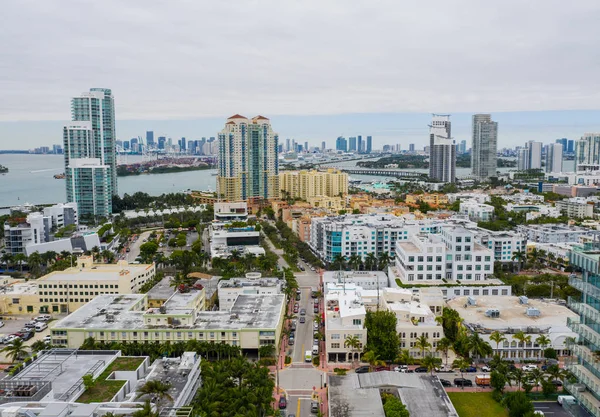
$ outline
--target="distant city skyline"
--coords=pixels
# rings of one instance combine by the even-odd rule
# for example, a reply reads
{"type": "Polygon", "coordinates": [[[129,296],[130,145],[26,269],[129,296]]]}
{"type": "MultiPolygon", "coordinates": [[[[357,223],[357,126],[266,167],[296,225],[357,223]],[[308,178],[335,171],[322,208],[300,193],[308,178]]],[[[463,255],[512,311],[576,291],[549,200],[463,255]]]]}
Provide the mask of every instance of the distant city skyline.
{"type": "MultiPolygon", "coordinates": [[[[348,114],[313,116],[267,115],[273,121],[277,123],[281,144],[288,138],[295,139],[298,144],[308,141],[310,146],[319,147],[324,141],[328,149],[334,149],[337,136],[343,136],[347,139],[358,136],[372,136],[373,150],[379,150],[385,145],[401,144],[401,149],[405,150],[414,142],[416,150],[422,150],[429,142],[428,125],[431,119],[431,113],[373,113],[369,114],[348,114]]],[[[539,141],[545,144],[552,143],[561,138],[576,140],[588,133],[600,132],[600,125],[593,122],[600,119],[600,110],[583,110],[579,111],[507,112],[494,113],[494,121],[499,122],[498,139],[498,149],[519,146],[530,140],[539,141]]],[[[145,139],[146,131],[154,131],[154,140],[161,136],[171,137],[175,143],[182,137],[193,140],[214,136],[222,129],[222,121],[229,116],[189,120],[120,120],[116,119],[116,133],[118,140],[127,140],[140,136],[145,139]]],[[[0,149],[30,149],[62,143],[62,136],[56,134],[69,119],[55,121],[0,122],[0,149]]],[[[472,113],[452,113],[452,135],[457,144],[466,139],[470,147],[472,113]]]]}

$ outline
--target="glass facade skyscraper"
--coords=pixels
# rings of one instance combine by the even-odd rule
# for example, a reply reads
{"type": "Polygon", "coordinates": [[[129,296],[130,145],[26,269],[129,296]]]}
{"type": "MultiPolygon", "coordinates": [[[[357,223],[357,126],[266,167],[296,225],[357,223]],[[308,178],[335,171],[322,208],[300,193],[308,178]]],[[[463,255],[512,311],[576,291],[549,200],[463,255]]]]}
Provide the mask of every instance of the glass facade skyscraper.
{"type": "Polygon", "coordinates": [[[114,101],[111,90],[102,88],[92,88],[89,92],[73,98],[71,102],[72,122],[64,126],[63,131],[64,155],[66,180],[67,202],[77,202],[80,216],[97,216],[104,217],[112,213],[112,196],[117,194],[116,143],[114,101]],[[102,179],[103,174],[106,178],[102,179]]]}
{"type": "Polygon", "coordinates": [[[579,404],[595,417],[600,417],[600,361],[598,361],[598,354],[600,347],[600,242],[595,242],[573,247],[569,254],[570,265],[581,272],[581,276],[572,273],[568,283],[582,293],[580,297],[569,297],[568,306],[580,315],[579,319],[568,319],[567,324],[569,328],[578,334],[578,340],[571,340],[567,345],[571,347],[573,355],[565,361],[565,366],[577,379],[577,383],[571,380],[565,381],[565,388],[577,399],[579,404]]]}

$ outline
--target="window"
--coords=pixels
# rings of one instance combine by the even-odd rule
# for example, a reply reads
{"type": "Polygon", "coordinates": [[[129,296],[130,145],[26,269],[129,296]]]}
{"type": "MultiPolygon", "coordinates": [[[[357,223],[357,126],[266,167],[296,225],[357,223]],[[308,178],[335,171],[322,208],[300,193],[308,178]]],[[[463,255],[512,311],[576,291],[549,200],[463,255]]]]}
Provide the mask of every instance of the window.
{"type": "Polygon", "coordinates": [[[353,319],[353,325],[362,325],[362,320],[360,319],[353,319]]]}
{"type": "Polygon", "coordinates": [[[12,304],[18,304],[20,303],[20,299],[18,298],[13,298],[12,300],[12,304]]]}
{"type": "Polygon", "coordinates": [[[427,262],[431,263],[432,261],[433,263],[433,258],[432,256],[428,256],[427,258],[427,262]]]}
{"type": "Polygon", "coordinates": [[[340,343],[332,343],[331,346],[332,349],[339,349],[340,347],[340,343]]]}
{"type": "Polygon", "coordinates": [[[462,256],[460,254],[456,254],[458,255],[455,255],[455,260],[458,261],[462,261],[462,256]]]}
{"type": "Polygon", "coordinates": [[[481,262],[482,257],[480,256],[476,256],[476,262],[481,262]]]}
{"type": "Polygon", "coordinates": [[[340,334],[332,334],[331,337],[332,340],[339,340],[340,338],[340,334]]]}
{"type": "Polygon", "coordinates": [[[419,256],[418,258],[418,262],[423,262],[424,261],[424,257],[423,256],[419,256]]]}

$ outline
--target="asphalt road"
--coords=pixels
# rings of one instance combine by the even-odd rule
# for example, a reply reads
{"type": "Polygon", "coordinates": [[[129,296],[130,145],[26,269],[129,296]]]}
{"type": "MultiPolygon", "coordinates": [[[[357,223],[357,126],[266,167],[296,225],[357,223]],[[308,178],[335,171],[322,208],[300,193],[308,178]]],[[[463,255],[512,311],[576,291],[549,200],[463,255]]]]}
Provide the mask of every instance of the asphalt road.
{"type": "Polygon", "coordinates": [[[299,323],[300,313],[296,314],[297,329],[296,331],[295,344],[290,347],[294,349],[291,356],[293,363],[305,363],[304,355],[306,350],[312,350],[313,342],[313,325],[314,321],[313,304],[313,300],[310,296],[311,292],[310,288],[305,287],[301,287],[301,291],[300,310],[306,308],[305,323],[299,323]]]}
{"type": "Polygon", "coordinates": [[[129,246],[130,252],[126,252],[126,259],[128,263],[133,263],[140,253],[140,248],[141,244],[145,243],[143,239],[148,239],[148,238],[152,232],[151,231],[147,231],[142,233],[138,237],[138,239],[129,246]]]}

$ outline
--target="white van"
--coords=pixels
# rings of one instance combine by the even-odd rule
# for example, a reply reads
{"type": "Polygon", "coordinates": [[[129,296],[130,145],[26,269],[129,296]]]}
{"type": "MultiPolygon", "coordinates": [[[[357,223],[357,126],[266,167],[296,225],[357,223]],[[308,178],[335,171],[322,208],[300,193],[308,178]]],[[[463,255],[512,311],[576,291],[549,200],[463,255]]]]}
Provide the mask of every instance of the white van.
{"type": "Polygon", "coordinates": [[[568,395],[559,395],[557,398],[557,400],[558,404],[563,405],[564,403],[568,403],[568,404],[576,402],[576,400],[574,396],[568,395]]]}
{"type": "Polygon", "coordinates": [[[305,351],[305,362],[311,362],[312,360],[312,352],[310,350],[306,350],[308,351],[305,351]]]}
{"type": "Polygon", "coordinates": [[[48,328],[48,325],[46,323],[42,322],[38,323],[37,323],[35,327],[36,332],[40,332],[48,328]]]}
{"type": "Polygon", "coordinates": [[[318,345],[314,345],[312,349],[312,354],[314,355],[318,355],[319,353],[319,347],[318,345]]]}

